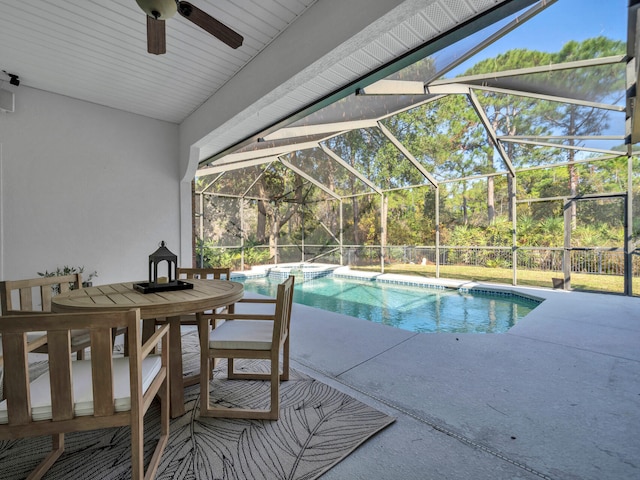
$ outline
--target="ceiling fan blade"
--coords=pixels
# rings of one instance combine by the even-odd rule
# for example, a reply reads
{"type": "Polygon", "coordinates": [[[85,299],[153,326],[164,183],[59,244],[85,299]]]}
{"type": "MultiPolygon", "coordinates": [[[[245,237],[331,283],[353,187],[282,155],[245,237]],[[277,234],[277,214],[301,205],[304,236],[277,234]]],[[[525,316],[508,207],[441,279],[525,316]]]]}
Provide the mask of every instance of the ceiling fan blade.
{"type": "Polygon", "coordinates": [[[243,42],[243,37],[233,30],[190,3],[185,1],[178,1],[178,11],[181,15],[189,20],[234,49],[240,47],[243,42]]]}
{"type": "Polygon", "coordinates": [[[165,20],[157,20],[147,15],[147,34],[148,52],[152,54],[166,54],[165,20]]]}

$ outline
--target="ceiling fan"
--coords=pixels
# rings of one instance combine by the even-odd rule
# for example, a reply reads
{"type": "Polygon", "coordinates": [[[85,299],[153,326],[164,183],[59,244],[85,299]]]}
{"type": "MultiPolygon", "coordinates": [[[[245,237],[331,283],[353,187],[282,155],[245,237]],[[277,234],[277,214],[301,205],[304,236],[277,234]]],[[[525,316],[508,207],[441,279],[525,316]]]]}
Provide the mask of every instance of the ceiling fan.
{"type": "Polygon", "coordinates": [[[176,12],[228,45],[235,49],[242,45],[243,37],[235,31],[188,2],[176,0],[135,0],[141,9],[147,14],[147,34],[148,52],[156,55],[166,53],[165,20],[174,16],[176,12]]]}

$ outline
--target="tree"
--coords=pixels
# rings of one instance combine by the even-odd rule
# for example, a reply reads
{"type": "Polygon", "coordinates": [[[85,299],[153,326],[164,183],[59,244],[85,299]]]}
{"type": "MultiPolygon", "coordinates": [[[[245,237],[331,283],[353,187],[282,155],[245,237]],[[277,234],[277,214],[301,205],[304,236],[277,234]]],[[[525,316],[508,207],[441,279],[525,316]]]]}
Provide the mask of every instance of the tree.
{"type": "MultiPolygon", "coordinates": [[[[359,164],[364,163],[362,159],[367,156],[363,152],[366,148],[364,139],[358,130],[354,130],[332,138],[326,142],[327,147],[353,168],[357,168],[359,164]]],[[[352,220],[354,228],[353,235],[354,244],[361,244],[361,235],[358,229],[361,213],[368,200],[366,197],[358,197],[357,195],[362,193],[362,183],[355,175],[347,175],[344,184],[345,193],[349,194],[352,198],[352,206],[350,210],[352,220]]],[[[329,187],[336,190],[335,183],[329,187]]]]}
{"type": "Polygon", "coordinates": [[[265,219],[266,233],[268,235],[270,258],[276,258],[279,234],[282,228],[298,210],[303,203],[310,187],[303,178],[276,162],[272,168],[266,170],[259,179],[257,185],[261,200],[258,201],[258,214],[265,219]]]}
{"type": "MultiPolygon", "coordinates": [[[[540,135],[545,133],[544,129],[537,125],[534,119],[522,114],[532,109],[536,102],[532,98],[486,92],[480,96],[491,127],[498,135],[534,134],[540,135]]],[[[481,61],[465,72],[462,76],[482,74],[517,69],[550,63],[550,55],[546,53],[524,49],[513,49],[495,57],[481,61]]],[[[488,218],[489,223],[494,222],[495,214],[494,177],[488,177],[487,194],[488,218]]],[[[492,149],[487,155],[487,171],[495,171],[496,162],[503,163],[503,159],[492,149]]],[[[514,150],[511,143],[506,148],[507,155],[514,164],[514,150]]],[[[508,175],[508,191],[513,192],[513,177],[508,175]]],[[[509,202],[509,218],[511,219],[514,213],[509,202]]]]}
{"type": "MultiPolygon", "coordinates": [[[[574,98],[585,99],[595,102],[616,104],[625,97],[625,79],[609,67],[592,67],[594,68],[574,69],[555,75],[555,82],[561,85],[568,86],[574,98]]],[[[552,105],[544,102],[541,106],[541,112],[552,129],[562,135],[573,136],[600,134],[608,128],[609,111],[593,107],[584,107],[573,104],[564,104],[552,105]]],[[[580,42],[573,41],[567,42],[559,52],[552,57],[555,63],[623,54],[627,52],[625,42],[616,41],[600,36],[580,42]]],[[[578,170],[573,162],[575,158],[575,151],[570,149],[567,151],[570,195],[575,196],[578,192],[578,170]]],[[[576,204],[572,202],[572,228],[576,228],[576,204]]],[[[572,146],[578,145],[579,141],[570,139],[567,145],[572,146]]]]}

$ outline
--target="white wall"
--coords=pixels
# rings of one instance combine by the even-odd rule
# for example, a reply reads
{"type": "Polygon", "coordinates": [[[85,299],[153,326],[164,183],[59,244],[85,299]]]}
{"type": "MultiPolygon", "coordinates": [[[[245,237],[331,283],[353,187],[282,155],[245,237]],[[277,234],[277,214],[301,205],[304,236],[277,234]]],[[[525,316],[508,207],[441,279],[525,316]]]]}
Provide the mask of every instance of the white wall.
{"type": "Polygon", "coordinates": [[[163,239],[176,255],[180,252],[178,125],[168,123],[25,87],[16,88],[16,113],[0,113],[0,279],[15,279],[37,277],[37,273],[66,265],[85,267],[85,272],[97,270],[96,284],[147,278],[149,256],[163,239]]]}

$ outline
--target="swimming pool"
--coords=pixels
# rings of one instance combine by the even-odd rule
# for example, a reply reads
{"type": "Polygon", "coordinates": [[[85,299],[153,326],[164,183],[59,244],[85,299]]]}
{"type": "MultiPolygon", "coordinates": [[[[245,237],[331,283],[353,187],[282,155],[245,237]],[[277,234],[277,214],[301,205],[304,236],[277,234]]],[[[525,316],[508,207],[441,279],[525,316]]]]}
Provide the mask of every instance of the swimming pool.
{"type": "MultiPolygon", "coordinates": [[[[526,297],[485,294],[471,294],[452,289],[440,289],[328,276],[295,283],[294,302],[326,310],[360,318],[415,332],[478,333],[504,333],[540,303],[526,297]]],[[[233,278],[244,283],[246,291],[275,297],[278,283],[283,280],[278,278],[261,277],[247,279],[233,278]]]]}

